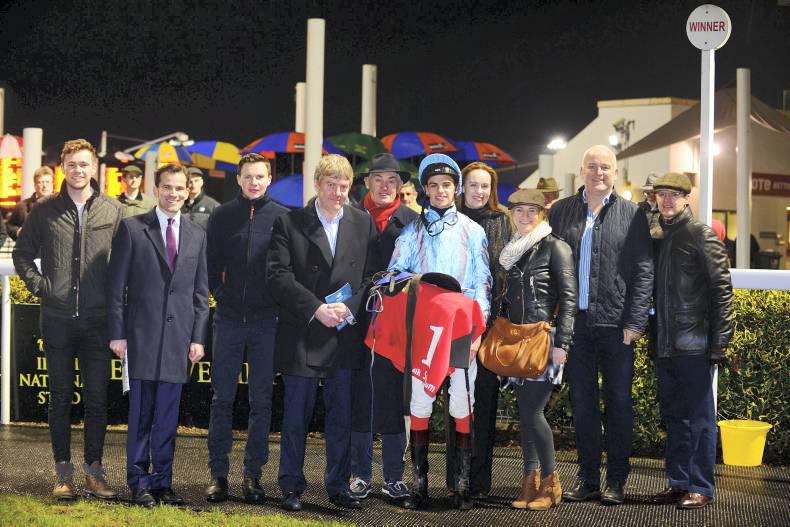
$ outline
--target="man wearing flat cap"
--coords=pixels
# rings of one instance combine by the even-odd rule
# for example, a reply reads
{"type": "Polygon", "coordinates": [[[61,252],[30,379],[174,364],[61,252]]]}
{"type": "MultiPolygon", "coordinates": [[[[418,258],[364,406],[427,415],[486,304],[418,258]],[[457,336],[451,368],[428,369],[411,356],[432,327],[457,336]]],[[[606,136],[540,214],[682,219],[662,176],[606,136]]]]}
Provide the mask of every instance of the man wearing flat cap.
{"type": "Polygon", "coordinates": [[[137,165],[127,165],[122,170],[122,176],[127,189],[117,198],[123,206],[123,218],[125,218],[143,214],[153,209],[156,204],[153,198],[143,193],[141,189],[143,177],[143,171],[137,165]]]}
{"type": "Polygon", "coordinates": [[[540,178],[536,188],[543,193],[545,210],[549,210],[554,202],[556,202],[559,198],[559,194],[563,189],[558,187],[556,179],[552,177],[540,178]]]}
{"type": "MultiPolygon", "coordinates": [[[[353,370],[352,381],[351,481],[350,492],[355,499],[366,499],[372,487],[372,431],[373,387],[381,392],[376,399],[377,406],[393,402],[397,406],[400,402],[395,398],[386,396],[389,386],[402,384],[402,376],[386,358],[380,356],[372,357],[368,352],[364,368],[353,370]],[[376,363],[371,369],[372,361],[376,363]]],[[[402,186],[410,180],[410,173],[402,170],[396,158],[390,152],[373,155],[368,172],[362,173],[368,192],[359,207],[367,212],[373,221],[379,234],[379,270],[384,269],[392,256],[396,240],[405,226],[417,220],[418,214],[402,203],[399,194],[402,186]]],[[[382,434],[382,448],[384,480],[382,492],[398,505],[408,505],[409,491],[403,479],[403,453],[406,443],[405,433],[400,419],[393,425],[378,419],[377,431],[382,434]]]]}
{"type": "Polygon", "coordinates": [[[210,215],[219,204],[216,200],[205,193],[204,186],[204,178],[202,170],[196,167],[189,167],[188,172],[189,179],[188,184],[189,195],[182,208],[181,212],[187,216],[191,221],[199,225],[204,231],[207,230],[208,222],[210,215]]]}
{"type": "Polygon", "coordinates": [[[657,259],[655,295],[657,331],[652,337],[655,353],[661,414],[667,428],[666,467],[669,486],[653,498],[655,503],[674,504],[680,509],[701,509],[713,500],[717,434],[714,385],[717,363],[722,361],[733,332],[732,288],[725,247],[711,228],[694,218],[690,210],[688,197],[692,188],[689,178],[683,174],[669,173],[655,180],[654,187],[661,216],[659,222],[664,234],[657,259]]]}

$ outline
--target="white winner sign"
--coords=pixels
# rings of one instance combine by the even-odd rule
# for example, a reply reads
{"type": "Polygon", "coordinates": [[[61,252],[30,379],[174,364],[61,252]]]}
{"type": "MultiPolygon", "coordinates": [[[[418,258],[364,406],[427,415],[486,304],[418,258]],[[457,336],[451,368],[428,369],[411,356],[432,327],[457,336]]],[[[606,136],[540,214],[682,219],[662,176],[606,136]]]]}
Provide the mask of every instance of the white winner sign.
{"type": "Polygon", "coordinates": [[[729,16],[724,10],[717,6],[709,4],[698,6],[690,15],[686,25],[687,36],[691,43],[697,48],[701,50],[715,50],[720,48],[726,43],[730,36],[731,32],[731,22],[729,16]]]}

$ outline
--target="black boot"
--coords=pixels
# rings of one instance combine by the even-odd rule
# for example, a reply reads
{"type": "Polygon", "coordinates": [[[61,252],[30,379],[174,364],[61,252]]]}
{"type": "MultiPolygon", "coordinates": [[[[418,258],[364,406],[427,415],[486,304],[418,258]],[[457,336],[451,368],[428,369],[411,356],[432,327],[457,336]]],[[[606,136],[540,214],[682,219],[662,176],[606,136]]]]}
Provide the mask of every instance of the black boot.
{"type": "Polygon", "coordinates": [[[428,491],[428,474],[429,466],[428,462],[429,430],[410,430],[410,447],[413,475],[413,495],[412,504],[413,508],[421,508],[426,506],[429,500],[428,491]]]}
{"type": "Polygon", "coordinates": [[[473,504],[469,494],[469,485],[471,458],[471,434],[456,431],[455,438],[455,447],[454,488],[453,503],[455,508],[462,510],[468,510],[472,508],[473,504]]]}

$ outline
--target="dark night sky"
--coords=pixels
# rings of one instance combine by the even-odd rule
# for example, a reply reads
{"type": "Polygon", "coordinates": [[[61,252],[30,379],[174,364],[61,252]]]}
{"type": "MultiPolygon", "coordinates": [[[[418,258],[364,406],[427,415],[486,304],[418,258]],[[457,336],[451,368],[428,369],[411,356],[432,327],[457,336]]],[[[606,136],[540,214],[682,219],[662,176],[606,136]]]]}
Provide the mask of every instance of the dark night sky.
{"type": "MultiPolygon", "coordinates": [[[[434,131],[455,139],[470,139],[496,143],[524,162],[535,158],[552,134],[574,135],[596,115],[595,100],[659,96],[699,98],[699,52],[686,40],[685,20],[700,1],[568,2],[420,1],[416,0],[307,2],[226,0],[115,1],[69,0],[47,2],[20,0],[0,4],[0,80],[7,89],[5,131],[20,134],[24,126],[42,126],[46,145],[81,136],[97,142],[102,128],[121,135],[152,138],[180,129],[197,139],[223,139],[241,146],[266,133],[294,128],[293,84],[304,79],[307,17],[324,17],[327,21],[324,134],[358,131],[360,118],[361,65],[378,64],[378,135],[405,130],[434,131]]],[[[734,29],[728,44],[716,53],[718,88],[734,84],[736,67],[751,67],[753,94],[774,106],[780,106],[782,89],[790,88],[790,7],[779,7],[776,1],[718,1],[730,15],[734,29]]]]}

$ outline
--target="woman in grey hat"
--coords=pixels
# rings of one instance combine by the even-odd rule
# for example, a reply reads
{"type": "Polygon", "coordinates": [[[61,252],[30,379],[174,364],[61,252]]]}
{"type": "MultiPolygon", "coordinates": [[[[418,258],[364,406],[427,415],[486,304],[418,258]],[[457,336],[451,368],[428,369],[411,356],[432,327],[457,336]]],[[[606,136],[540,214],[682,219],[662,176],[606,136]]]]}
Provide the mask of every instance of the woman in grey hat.
{"type": "Polygon", "coordinates": [[[562,240],[553,234],[546,217],[542,192],[536,189],[522,189],[512,194],[508,200],[511,216],[516,232],[499,256],[499,261],[507,273],[503,311],[512,323],[521,324],[550,321],[555,329],[548,364],[543,374],[537,378],[511,378],[519,407],[521,442],[524,463],[521,493],[511,504],[515,509],[546,510],[559,504],[562,494],[556,466],[552,432],[543,412],[555,385],[561,382],[562,372],[572,340],[576,301],[576,274],[571,248],[562,240]]]}

